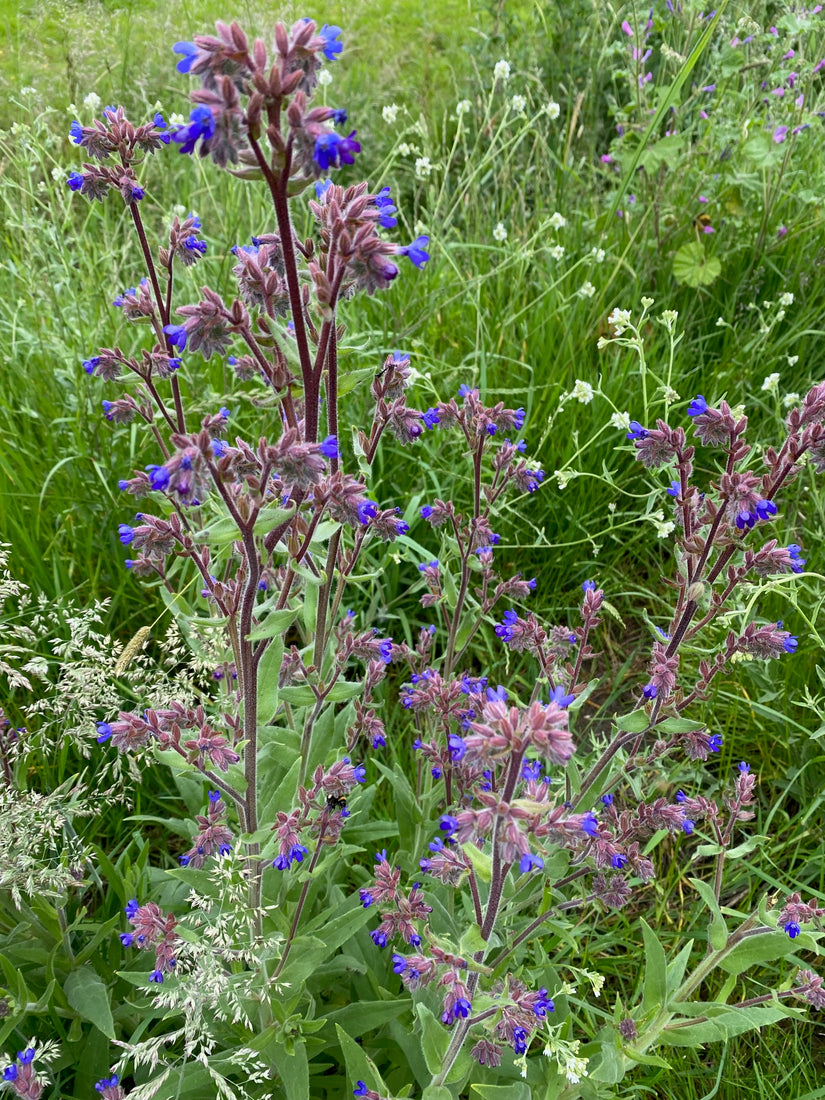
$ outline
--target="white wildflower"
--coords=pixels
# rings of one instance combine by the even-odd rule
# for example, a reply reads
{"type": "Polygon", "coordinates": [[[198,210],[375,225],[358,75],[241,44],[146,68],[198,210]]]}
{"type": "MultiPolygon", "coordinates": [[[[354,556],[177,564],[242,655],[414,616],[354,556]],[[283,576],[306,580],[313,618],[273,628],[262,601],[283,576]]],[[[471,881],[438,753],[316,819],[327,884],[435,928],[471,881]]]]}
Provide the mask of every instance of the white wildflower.
{"type": "Polygon", "coordinates": [[[589,404],[593,399],[594,393],[593,386],[589,383],[582,380],[576,379],[573,389],[569,396],[576,399],[583,404],[589,404]]]}
{"type": "Polygon", "coordinates": [[[649,297],[642,297],[641,302],[642,306],[646,309],[650,308],[654,303],[654,299],[649,297]]]}
{"type": "Polygon", "coordinates": [[[593,297],[596,291],[595,286],[590,281],[586,281],[577,291],[578,296],[589,299],[593,297]]]}
{"type": "Polygon", "coordinates": [[[465,114],[469,113],[471,109],[471,102],[467,99],[463,99],[456,104],[455,112],[457,117],[460,118],[465,114]]]}
{"type": "Polygon", "coordinates": [[[510,65],[506,60],[502,59],[496,63],[494,70],[494,77],[495,81],[502,80],[506,81],[510,75],[510,65]]]}
{"type": "Polygon", "coordinates": [[[744,403],[740,403],[731,409],[731,414],[735,420],[741,419],[745,414],[746,409],[744,403]]]}
{"type": "Polygon", "coordinates": [[[675,528],[675,522],[664,520],[664,515],[661,509],[658,509],[646,517],[653,525],[657,535],[661,539],[667,537],[675,528]]]}
{"type": "Polygon", "coordinates": [[[718,316],[716,323],[716,327],[726,327],[728,324],[722,316],[718,316]]]}
{"type": "Polygon", "coordinates": [[[388,125],[392,125],[396,122],[400,109],[398,105],[394,103],[386,105],[382,108],[382,118],[388,125]]]}
{"type": "Polygon", "coordinates": [[[169,129],[183,126],[186,121],[182,114],[175,112],[169,116],[169,129]]]}
{"type": "Polygon", "coordinates": [[[558,103],[553,100],[550,100],[545,109],[548,116],[551,120],[555,120],[559,117],[560,111],[560,107],[558,103]]]}
{"type": "Polygon", "coordinates": [[[775,315],[775,319],[777,322],[783,320],[787,312],[783,309],[778,309],[775,315]]]}
{"type": "MultiPolygon", "coordinates": [[[[32,86],[25,86],[20,89],[21,96],[26,97],[34,97],[37,93],[37,89],[32,86]]],[[[100,101],[98,98],[98,106],[100,101]]]]}
{"type": "Polygon", "coordinates": [[[591,255],[595,262],[600,264],[604,261],[606,254],[605,249],[594,246],[591,250],[591,255]]]}
{"type": "Polygon", "coordinates": [[[329,86],[332,82],[333,78],[331,72],[325,68],[318,74],[318,84],[322,86],[329,86]]]}
{"type": "Polygon", "coordinates": [[[782,404],[786,409],[790,409],[799,403],[800,399],[800,394],[795,392],[785,393],[782,399],[782,404]]]}
{"type": "Polygon", "coordinates": [[[92,112],[97,111],[101,104],[101,99],[96,92],[92,91],[85,96],[83,100],[83,105],[88,111],[92,112]]]}
{"type": "Polygon", "coordinates": [[[180,219],[184,219],[187,213],[187,209],[184,205],[180,204],[175,204],[172,208],[172,213],[180,219]]]}
{"type": "Polygon", "coordinates": [[[599,997],[604,986],[605,982],[605,976],[595,971],[583,970],[582,973],[590,983],[595,997],[599,997]]]}
{"type": "Polygon", "coordinates": [[[780,376],[779,372],[775,372],[770,374],[765,378],[761,387],[763,392],[775,393],[777,389],[780,376]]]}
{"type": "Polygon", "coordinates": [[[556,210],[549,220],[548,224],[550,228],[558,230],[566,226],[567,222],[563,215],[562,215],[556,210]]]}
{"type": "Polygon", "coordinates": [[[423,180],[428,178],[434,169],[428,156],[423,156],[416,159],[415,164],[415,171],[416,177],[423,180]]]}
{"type": "Polygon", "coordinates": [[[419,219],[417,219],[414,225],[413,231],[416,237],[424,235],[430,236],[429,230],[425,223],[424,223],[419,219]]]}
{"type": "Polygon", "coordinates": [[[680,395],[675,389],[666,385],[662,387],[663,397],[666,403],[673,404],[680,401],[680,395]]]}
{"type": "Polygon", "coordinates": [[[779,304],[782,306],[790,306],[794,301],[794,294],[790,292],[785,292],[780,295],[779,300],[779,304]]]}
{"type": "Polygon", "coordinates": [[[610,340],[604,337],[599,337],[596,348],[600,350],[609,345],[610,340]]]}
{"type": "Polygon", "coordinates": [[[617,412],[611,415],[610,422],[611,426],[623,431],[628,431],[630,427],[630,416],[629,412],[617,412]]]}
{"type": "Polygon", "coordinates": [[[402,156],[407,156],[412,153],[412,149],[410,145],[406,142],[402,142],[397,146],[398,153],[402,156]]]}
{"type": "Polygon", "coordinates": [[[615,331],[614,335],[620,335],[624,332],[626,327],[629,326],[632,310],[623,310],[616,307],[608,317],[608,323],[615,326],[615,331]]]}
{"type": "Polygon", "coordinates": [[[678,317],[678,311],[672,310],[664,310],[661,315],[661,319],[668,331],[672,331],[674,325],[678,317]]]}
{"type": "Polygon", "coordinates": [[[51,177],[53,181],[58,182],[64,179],[66,175],[66,171],[58,166],[51,169],[51,177]]]}
{"type": "Polygon", "coordinates": [[[794,366],[798,362],[799,356],[795,355],[793,356],[787,356],[787,362],[790,367],[794,366]]]}
{"type": "Polygon", "coordinates": [[[514,113],[523,114],[526,108],[527,101],[525,97],[521,95],[514,95],[511,100],[510,105],[514,113]]]}
{"type": "Polygon", "coordinates": [[[556,260],[561,260],[565,254],[565,250],[564,246],[559,245],[555,245],[549,249],[549,253],[552,258],[556,260]]]}
{"type": "Polygon", "coordinates": [[[609,513],[615,513],[617,506],[616,502],[610,501],[607,506],[609,513]]]}
{"type": "Polygon", "coordinates": [[[493,239],[498,242],[502,242],[506,240],[508,236],[508,231],[502,222],[498,222],[492,232],[493,239]]]}
{"type": "Polygon", "coordinates": [[[569,470],[555,470],[553,474],[558,486],[559,490],[564,490],[572,479],[576,476],[575,471],[569,470]]]}

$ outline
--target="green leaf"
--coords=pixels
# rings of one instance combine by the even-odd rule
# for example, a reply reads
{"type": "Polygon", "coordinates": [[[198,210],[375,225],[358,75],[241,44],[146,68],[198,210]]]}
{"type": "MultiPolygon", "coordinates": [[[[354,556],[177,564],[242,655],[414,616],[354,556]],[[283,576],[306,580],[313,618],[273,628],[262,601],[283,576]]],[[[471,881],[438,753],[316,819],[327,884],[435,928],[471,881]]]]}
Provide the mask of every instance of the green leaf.
{"type": "Polygon", "coordinates": [[[533,1094],[527,1083],[520,1081],[515,1081],[505,1085],[477,1084],[471,1085],[470,1097],[478,1096],[485,1100],[531,1100],[533,1094]]]}
{"type": "Polygon", "coordinates": [[[81,1017],[91,1023],[109,1039],[114,1041],[115,1035],[108,990],[102,978],[89,964],[70,972],[65,981],[63,988],[69,1003],[81,1017]]]}
{"type": "Polygon", "coordinates": [[[774,142],[771,135],[765,132],[759,132],[750,137],[741,148],[741,152],[757,167],[761,169],[769,168],[780,165],[784,152],[780,144],[774,142]]]}
{"type": "Polygon", "coordinates": [[[662,138],[651,145],[646,146],[638,159],[638,163],[650,174],[657,173],[662,165],[672,166],[684,150],[685,136],[679,133],[662,138]]]}
{"type": "Polygon", "coordinates": [[[283,637],[274,637],[264,652],[258,664],[257,673],[257,685],[258,717],[259,721],[268,722],[276,715],[279,699],[279,680],[284,650],[283,637]]]}
{"type": "Polygon", "coordinates": [[[772,931],[756,936],[748,937],[742,941],[720,960],[719,967],[727,973],[736,975],[743,972],[752,966],[759,965],[807,950],[812,950],[819,954],[817,942],[821,935],[805,932],[793,940],[783,931],[772,931]]]}
{"type": "Polygon", "coordinates": [[[273,610],[267,613],[262,622],[251,630],[248,636],[248,640],[253,641],[269,638],[281,637],[286,631],[298,615],[299,608],[284,608],[277,610],[273,610]]]}
{"type": "Polygon", "coordinates": [[[641,922],[643,934],[645,954],[645,964],[644,987],[642,1006],[642,1014],[660,1009],[665,1003],[667,994],[666,981],[666,958],[664,949],[653,931],[643,918],[641,922]]]}
{"type": "Polygon", "coordinates": [[[804,1010],[777,1004],[745,1008],[709,1003],[694,1002],[689,1005],[680,1005],[680,1010],[690,1009],[691,1014],[706,1015],[708,1019],[694,1023],[687,1020],[674,1020],[660,1032],[659,1041],[667,1045],[680,1046],[697,1046],[710,1042],[727,1040],[737,1035],[761,1028],[788,1018],[804,1018],[804,1010]]]}
{"type": "Polygon", "coordinates": [[[618,730],[631,733],[641,733],[647,729],[650,721],[649,716],[643,708],[613,719],[618,730]]]}
{"type": "Polygon", "coordinates": [[[623,1052],[627,1057],[633,1061],[643,1065],[649,1065],[671,1070],[673,1066],[660,1056],[639,1052],[630,1047],[626,1047],[623,1052]]]}
{"type": "Polygon", "coordinates": [[[348,1034],[354,1038],[379,1027],[386,1023],[389,1019],[409,1012],[410,1006],[408,1001],[394,997],[392,999],[380,1001],[359,1001],[328,1013],[324,1018],[344,1028],[348,1034]]]}
{"type": "Polygon", "coordinates": [[[477,848],[474,844],[468,843],[461,846],[462,851],[470,862],[477,877],[485,882],[490,882],[492,875],[492,865],[491,856],[477,848]]]}
{"type": "Polygon", "coordinates": [[[367,1085],[373,1087],[383,1095],[389,1095],[389,1091],[371,1058],[367,1055],[363,1049],[337,1022],[335,1026],[339,1044],[343,1053],[347,1072],[351,1085],[360,1080],[364,1080],[367,1085]]]}
{"type": "Polygon", "coordinates": [[[710,285],[717,279],[721,272],[721,263],[717,256],[706,256],[704,247],[700,242],[695,241],[682,246],[674,256],[672,268],[673,274],[677,281],[693,288],[710,285]]]}
{"type": "Polygon", "coordinates": [[[708,938],[710,945],[714,951],[722,951],[727,944],[729,933],[725,921],[711,885],[697,878],[690,878],[690,882],[700,895],[711,912],[711,919],[708,929],[708,938]]]}
{"type": "Polygon", "coordinates": [[[309,1081],[309,1073],[305,1042],[296,1040],[292,1045],[292,1051],[288,1052],[286,1047],[276,1044],[270,1051],[282,1082],[287,1100],[305,1100],[310,1096],[309,1081]]]}
{"type": "Polygon", "coordinates": [[[428,1069],[431,1074],[441,1073],[445,1053],[449,1044],[450,1034],[423,1003],[419,1002],[414,1005],[415,1012],[418,1017],[422,1030],[422,1048],[428,1069]]]}
{"type": "Polygon", "coordinates": [[[453,1100],[453,1094],[451,1090],[445,1086],[434,1085],[430,1084],[425,1087],[422,1094],[422,1100],[453,1100]]]}

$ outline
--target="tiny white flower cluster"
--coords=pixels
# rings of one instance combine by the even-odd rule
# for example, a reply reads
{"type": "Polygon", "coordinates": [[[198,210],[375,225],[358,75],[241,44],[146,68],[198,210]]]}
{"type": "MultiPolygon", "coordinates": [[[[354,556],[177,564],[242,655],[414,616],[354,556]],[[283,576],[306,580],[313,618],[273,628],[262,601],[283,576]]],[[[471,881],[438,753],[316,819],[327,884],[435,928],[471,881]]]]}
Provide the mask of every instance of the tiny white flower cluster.
{"type": "Polygon", "coordinates": [[[493,239],[499,242],[505,242],[508,236],[508,231],[502,222],[498,222],[492,232],[493,239]]]}
{"type": "Polygon", "coordinates": [[[663,539],[672,533],[675,528],[675,522],[665,520],[663,510],[657,509],[646,517],[653,525],[659,539],[663,539]]]}
{"type": "Polygon", "coordinates": [[[780,377],[779,372],[773,372],[765,378],[761,387],[762,391],[775,394],[777,390],[780,377]]]}
{"type": "Polygon", "coordinates": [[[632,310],[625,310],[615,307],[608,318],[608,323],[615,326],[614,336],[621,335],[626,329],[630,322],[632,310]]]}
{"type": "Polygon", "coordinates": [[[494,79],[497,81],[501,80],[505,81],[509,78],[511,70],[509,63],[505,60],[501,59],[496,64],[494,68],[494,79]]]}
{"type": "Polygon", "coordinates": [[[332,73],[328,69],[324,68],[318,75],[318,84],[322,86],[328,86],[332,83],[333,79],[332,73]]]}
{"type": "Polygon", "coordinates": [[[557,120],[560,114],[560,107],[558,103],[553,100],[550,100],[544,109],[551,120],[557,120]]]}
{"type": "Polygon", "coordinates": [[[396,121],[401,108],[397,104],[393,103],[384,106],[382,109],[382,117],[385,123],[392,126],[396,121]]]}
{"type": "Polygon", "coordinates": [[[596,288],[590,281],[586,281],[576,292],[579,297],[589,299],[593,297],[596,292],[596,288]]]}
{"type": "Polygon", "coordinates": [[[456,109],[455,111],[456,115],[459,119],[464,115],[470,112],[472,106],[470,100],[466,99],[463,99],[456,104],[456,109]]]}
{"type": "Polygon", "coordinates": [[[84,106],[88,111],[93,112],[98,110],[102,102],[100,97],[96,92],[92,91],[87,94],[82,101],[84,106]]]}
{"type": "Polygon", "coordinates": [[[527,101],[525,97],[517,94],[513,96],[510,102],[511,109],[516,113],[523,114],[526,109],[527,101]]]}
{"type": "Polygon", "coordinates": [[[588,1058],[579,1056],[580,1040],[563,1040],[557,1035],[551,1034],[543,1052],[546,1057],[555,1059],[560,1072],[564,1073],[571,1084],[577,1084],[582,1078],[587,1076],[588,1058]]]}
{"type": "Polygon", "coordinates": [[[667,309],[662,311],[661,320],[668,331],[671,332],[678,317],[678,311],[667,309]]]}
{"type": "Polygon", "coordinates": [[[561,260],[565,254],[565,250],[564,246],[560,245],[555,245],[548,250],[551,257],[556,260],[561,260]]]}
{"type": "Polygon", "coordinates": [[[557,470],[554,471],[553,476],[557,483],[559,490],[564,490],[572,479],[578,476],[576,471],[570,470],[557,470]]]}
{"type": "Polygon", "coordinates": [[[611,415],[610,422],[611,426],[623,431],[628,431],[630,427],[630,415],[627,411],[622,413],[616,412],[611,415]]]}
{"type": "Polygon", "coordinates": [[[423,156],[416,159],[415,164],[415,173],[417,178],[423,180],[428,178],[431,174],[433,170],[433,166],[428,156],[423,156]]]}
{"type": "Polygon", "coordinates": [[[590,254],[596,263],[601,264],[605,260],[606,254],[605,249],[595,246],[591,248],[590,254]]]}
{"type": "Polygon", "coordinates": [[[576,379],[574,386],[569,395],[570,398],[578,400],[581,404],[588,404],[592,402],[594,395],[594,390],[591,384],[582,380],[576,379]]]}
{"type": "Polygon", "coordinates": [[[567,222],[564,216],[560,213],[557,210],[550,218],[547,223],[550,228],[556,230],[566,227],[567,222]]]}

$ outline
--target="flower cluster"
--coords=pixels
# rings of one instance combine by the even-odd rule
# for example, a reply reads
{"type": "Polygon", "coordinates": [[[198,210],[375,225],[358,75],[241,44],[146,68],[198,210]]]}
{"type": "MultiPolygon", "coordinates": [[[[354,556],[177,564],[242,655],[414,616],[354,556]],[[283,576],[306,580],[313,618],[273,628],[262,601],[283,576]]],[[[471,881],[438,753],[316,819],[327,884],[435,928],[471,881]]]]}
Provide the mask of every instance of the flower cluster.
{"type": "Polygon", "coordinates": [[[136,899],[131,899],[125,908],[125,913],[134,931],[120,934],[120,941],[124,947],[135,947],[141,950],[153,950],[155,954],[155,966],[149,975],[149,983],[162,984],[166,975],[171,974],[176,966],[176,949],[179,939],[178,934],[174,931],[178,920],[171,914],[165,914],[153,901],[140,906],[136,899]]]}

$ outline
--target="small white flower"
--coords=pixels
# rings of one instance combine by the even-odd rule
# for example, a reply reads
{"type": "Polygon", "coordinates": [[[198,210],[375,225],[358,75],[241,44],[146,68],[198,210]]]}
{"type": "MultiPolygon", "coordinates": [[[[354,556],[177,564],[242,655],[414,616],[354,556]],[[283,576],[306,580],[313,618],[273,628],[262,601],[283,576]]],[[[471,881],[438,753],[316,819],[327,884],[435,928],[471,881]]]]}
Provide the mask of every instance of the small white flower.
{"type": "Polygon", "coordinates": [[[333,79],[331,72],[327,69],[322,69],[318,76],[318,84],[322,86],[327,86],[331,84],[333,79]]]}
{"type": "Polygon", "coordinates": [[[514,95],[511,100],[510,106],[514,112],[520,114],[525,112],[527,102],[525,97],[521,95],[514,95]]]}
{"type": "Polygon", "coordinates": [[[382,116],[384,121],[389,125],[395,124],[400,109],[398,105],[394,103],[391,104],[385,105],[382,109],[382,116]]]}
{"type": "Polygon", "coordinates": [[[411,154],[412,150],[409,144],[405,142],[403,142],[398,145],[397,149],[399,154],[403,156],[407,156],[411,154]]]}
{"type": "Polygon", "coordinates": [[[493,239],[498,242],[502,242],[506,240],[508,236],[508,231],[502,222],[498,222],[492,232],[493,239]]]}
{"type": "Polygon", "coordinates": [[[799,357],[797,354],[793,356],[787,356],[787,362],[789,366],[794,366],[798,361],[799,357]]]}
{"type": "Polygon", "coordinates": [[[621,413],[617,412],[611,415],[610,424],[614,427],[623,431],[629,430],[630,424],[630,416],[629,412],[625,412],[621,413]]]}
{"type": "Polygon", "coordinates": [[[786,313],[785,309],[778,309],[775,315],[775,320],[780,321],[785,318],[786,313]]]}
{"type": "Polygon", "coordinates": [[[471,109],[471,102],[467,99],[463,99],[456,104],[455,112],[457,117],[460,118],[465,114],[469,113],[471,109]]]}
{"type": "Polygon", "coordinates": [[[53,181],[58,182],[64,179],[66,175],[66,171],[62,168],[55,166],[51,171],[51,177],[53,181]]]}
{"type": "Polygon", "coordinates": [[[85,96],[83,100],[83,105],[88,111],[93,112],[97,110],[100,106],[102,101],[96,92],[92,91],[85,96]]]}
{"type": "Polygon", "coordinates": [[[187,212],[187,208],[181,204],[175,204],[172,208],[172,213],[180,219],[185,218],[187,212]]]}
{"type": "Polygon", "coordinates": [[[617,504],[614,502],[609,502],[607,506],[608,510],[611,514],[615,512],[617,508],[617,504]]]}
{"type": "Polygon", "coordinates": [[[423,180],[428,178],[434,169],[428,156],[423,156],[416,159],[415,164],[415,171],[416,177],[423,180]]]}
{"type": "Polygon", "coordinates": [[[600,350],[609,345],[610,340],[604,337],[599,337],[596,348],[600,350]]]}
{"type": "Polygon", "coordinates": [[[650,308],[654,303],[654,299],[649,297],[642,297],[641,302],[642,306],[646,309],[650,308]]]}
{"type": "Polygon", "coordinates": [[[619,335],[623,333],[630,321],[632,310],[623,310],[616,307],[608,317],[608,323],[615,326],[615,335],[619,335]]]}
{"type": "Polygon", "coordinates": [[[794,300],[794,294],[790,292],[785,292],[780,295],[779,300],[779,304],[782,306],[789,306],[793,304],[794,300]]]}
{"type": "Polygon", "coordinates": [[[496,81],[501,80],[507,80],[510,75],[510,65],[506,60],[502,59],[496,63],[494,70],[494,78],[496,81]]]}
{"type": "Polygon", "coordinates": [[[795,392],[785,393],[782,399],[782,403],[785,408],[790,409],[799,403],[800,399],[800,395],[795,392]]]}
{"type": "Polygon", "coordinates": [[[678,318],[678,311],[672,310],[664,310],[661,315],[661,319],[668,331],[672,331],[673,326],[678,318]]]}
{"type": "Polygon", "coordinates": [[[668,536],[675,528],[675,523],[671,521],[665,521],[662,510],[658,510],[647,517],[653,525],[658,538],[662,539],[668,536]]]}
{"type": "Polygon", "coordinates": [[[564,470],[555,470],[553,475],[558,485],[559,490],[564,490],[571,480],[576,476],[574,471],[564,470]]]}
{"type": "Polygon", "coordinates": [[[555,120],[559,117],[560,111],[560,107],[558,103],[553,100],[550,100],[545,109],[547,114],[551,120],[555,120]]]}
{"type": "Polygon", "coordinates": [[[728,324],[723,317],[719,315],[716,322],[716,327],[724,327],[728,324]]]}
{"type": "Polygon", "coordinates": [[[183,126],[186,120],[182,114],[176,112],[171,114],[169,118],[169,128],[178,127],[183,126]]]}
{"type": "Polygon", "coordinates": [[[77,115],[78,113],[78,109],[74,103],[70,103],[67,107],[66,110],[68,114],[77,115]]]}
{"type": "Polygon", "coordinates": [[[581,404],[589,404],[593,399],[594,393],[593,386],[589,383],[585,381],[577,379],[571,392],[569,397],[577,399],[581,404]]]}
{"type": "MultiPolygon", "coordinates": [[[[20,89],[20,94],[24,97],[29,97],[37,95],[37,89],[32,86],[25,86],[20,89]]],[[[98,98],[98,106],[100,102],[98,98]]]]}
{"type": "Polygon", "coordinates": [[[567,222],[563,215],[562,215],[556,210],[549,220],[548,224],[550,228],[558,230],[566,226],[567,222]]]}
{"type": "Polygon", "coordinates": [[[552,258],[556,260],[561,260],[565,254],[565,250],[564,246],[559,245],[555,245],[549,249],[549,253],[552,258]]]}
{"type": "Polygon", "coordinates": [[[763,382],[761,388],[763,392],[775,393],[776,392],[780,376],[779,372],[775,372],[768,375],[763,382]]]}
{"type": "Polygon", "coordinates": [[[587,298],[592,298],[597,290],[591,282],[587,281],[577,290],[578,297],[587,298]]]}
{"type": "Polygon", "coordinates": [[[416,220],[413,230],[416,237],[424,235],[430,236],[427,226],[420,220],[416,220]]]}
{"type": "Polygon", "coordinates": [[[731,414],[735,420],[741,419],[745,414],[745,407],[744,403],[741,403],[731,409],[731,414]]]}
{"type": "Polygon", "coordinates": [[[591,250],[591,255],[595,261],[595,262],[600,264],[604,261],[606,254],[605,249],[594,246],[591,250]]]}

